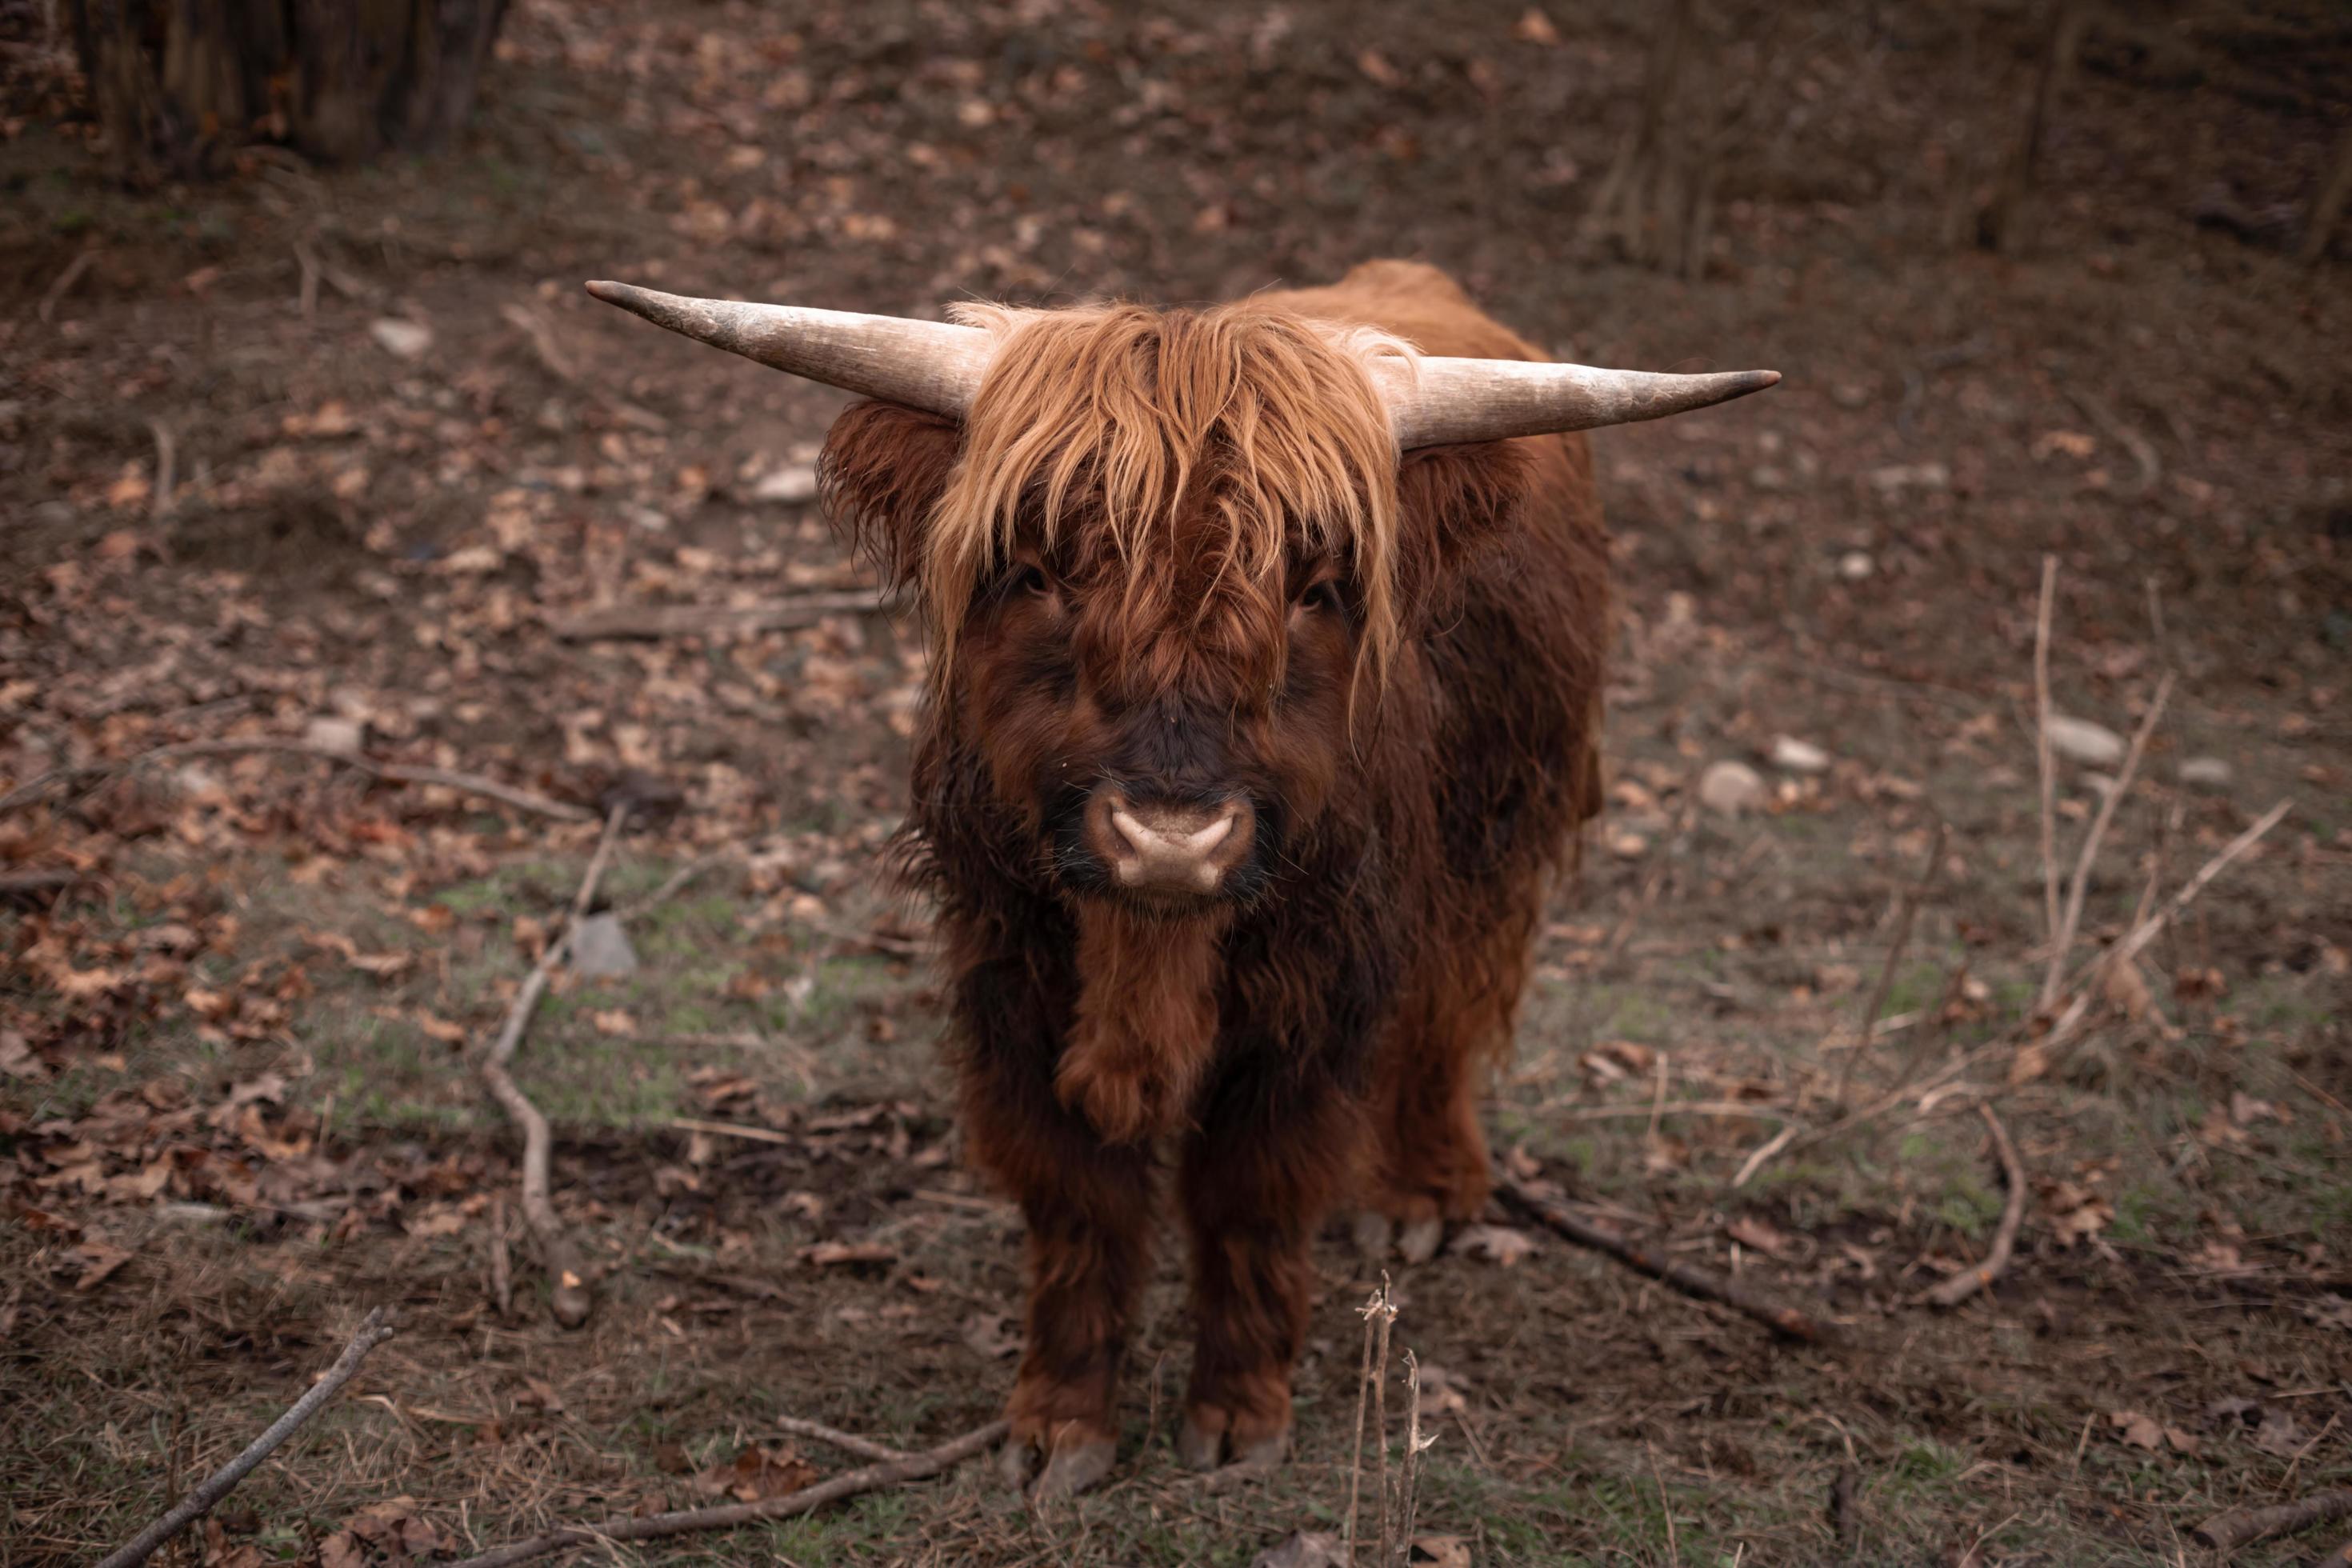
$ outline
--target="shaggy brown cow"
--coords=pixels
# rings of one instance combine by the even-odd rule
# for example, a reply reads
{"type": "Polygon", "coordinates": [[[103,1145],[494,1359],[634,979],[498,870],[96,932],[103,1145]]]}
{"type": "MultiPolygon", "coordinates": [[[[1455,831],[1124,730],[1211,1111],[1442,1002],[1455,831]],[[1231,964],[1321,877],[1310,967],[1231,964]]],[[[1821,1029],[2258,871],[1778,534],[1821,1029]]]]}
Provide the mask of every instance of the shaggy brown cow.
{"type": "Polygon", "coordinates": [[[950,324],[686,300],[605,283],[591,290],[667,327],[869,396],[836,420],[822,464],[825,499],[889,581],[919,594],[933,643],[934,679],[916,745],[906,862],[935,900],[954,1001],[953,1054],[971,1152],[1017,1197],[1028,1223],[1032,1290],[1007,1468],[1053,1496],[1098,1480],[1115,1458],[1115,1384],[1130,1309],[1145,1279],[1166,1166],[1192,1246],[1197,1342],[1179,1450],[1191,1466],[1277,1461],[1291,1429],[1290,1374],[1309,1317],[1310,1238],[1345,1196],[1419,1258],[1486,1200],[1489,1168],[1475,1108],[1483,1068],[1505,1050],[1547,884],[1595,806],[1607,556],[1585,440],[1559,433],[1690,409],[1771,384],[1772,373],[1664,377],[1549,363],[1429,267],[1383,261],[1324,289],[1264,294],[1209,310],[967,309],[950,324]]]}

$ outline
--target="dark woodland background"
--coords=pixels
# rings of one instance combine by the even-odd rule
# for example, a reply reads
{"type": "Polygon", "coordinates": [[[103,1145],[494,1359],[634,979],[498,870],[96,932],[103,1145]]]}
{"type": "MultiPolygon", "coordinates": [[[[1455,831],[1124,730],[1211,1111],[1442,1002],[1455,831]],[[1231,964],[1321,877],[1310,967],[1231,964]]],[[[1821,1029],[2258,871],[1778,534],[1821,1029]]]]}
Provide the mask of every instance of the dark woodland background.
{"type": "MultiPolygon", "coordinates": [[[[877,887],[924,662],[918,629],[877,609],[813,508],[811,462],[839,397],[660,334],[583,296],[582,279],[929,317],[957,299],[1208,300],[1395,254],[1441,264],[1502,319],[1565,357],[1647,369],[1780,368],[1769,395],[1596,439],[1620,584],[1609,806],[1557,908],[1490,1127],[1510,1169],[1685,1260],[1751,1281],[1842,1325],[1837,1346],[1797,1349],[1503,1214],[1397,1286],[1429,1431],[1420,1563],[2196,1563],[2209,1515],[2352,1487],[2352,16],[2313,4],[1336,5],[515,0],[339,7],[0,0],[0,1563],[90,1561],[258,1431],[382,1302],[404,1324],[339,1400],[157,1563],[389,1564],[457,1557],[551,1522],[785,1491],[853,1461],[775,1427],[789,1414],[919,1447],[993,1415],[1018,1345],[1018,1220],[963,1173],[935,1058],[922,918],[877,887]],[[476,1068],[563,916],[613,805],[635,808],[600,884],[614,949],[557,969],[512,1070],[555,1126],[554,1201],[595,1289],[585,1328],[556,1326],[517,1194],[518,1143],[476,1068]],[[2063,874],[2094,832],[2080,923],[2051,984],[2044,824],[2063,874]],[[2024,1202],[2007,1272],[1955,1311],[1916,1298],[1990,1248],[2013,1190],[2024,1202]],[[2042,803],[2034,649],[2046,557],[2054,789],[2042,803]],[[2014,1136],[2021,1181],[2007,1179],[1979,1107],[2014,1136]],[[2182,905],[2191,877],[2269,822],[2182,905]]],[[[1204,1493],[1168,1452],[1188,1334],[1173,1263],[1151,1292],[1114,1484],[1060,1514],[1032,1519],[980,1467],[781,1524],[641,1549],[666,1561],[1244,1563],[1344,1509],[1367,1271],[1335,1231],[1301,1390],[1299,1457],[1263,1487],[1204,1493]]],[[[2340,1519],[2233,1559],[2305,1563],[2352,1530],[2340,1519]]]]}

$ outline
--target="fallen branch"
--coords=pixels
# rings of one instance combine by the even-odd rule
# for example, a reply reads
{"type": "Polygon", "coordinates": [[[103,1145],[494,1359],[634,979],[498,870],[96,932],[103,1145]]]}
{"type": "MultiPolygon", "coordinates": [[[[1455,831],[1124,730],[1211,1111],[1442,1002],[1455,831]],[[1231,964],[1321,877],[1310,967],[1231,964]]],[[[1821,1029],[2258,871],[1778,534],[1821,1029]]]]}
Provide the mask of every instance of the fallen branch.
{"type": "Polygon", "coordinates": [[[102,1560],[97,1568],[132,1568],[147,1560],[165,1541],[214,1507],[351,1380],[368,1353],[396,1331],[383,1307],[370,1310],[352,1340],[328,1371],[240,1454],[212,1474],[134,1539],[102,1560]]]}
{"type": "Polygon", "coordinates": [[[2153,491],[2162,477],[2162,464],[2151,442],[2122,420],[2103,400],[2086,390],[2068,388],[2067,395],[2086,416],[2129,453],[2139,471],[2135,487],[2117,492],[2126,499],[2137,499],[2153,491]]]}
{"type": "Polygon", "coordinates": [[[889,612],[898,605],[869,588],[810,593],[746,606],[698,605],[625,605],[551,617],[548,626],[561,640],[649,639],[695,636],[730,637],[802,628],[837,614],[889,612]]]}
{"type": "Polygon", "coordinates": [[[555,1213],[550,1196],[551,1128],[544,1116],[516,1085],[507,1068],[556,969],[567,957],[574,932],[587,914],[630,806],[614,807],[572,904],[564,931],[546,948],[520,986],[497,1037],[478,1070],[488,1091],[525,1134],[520,1203],[525,1219],[535,1237],[551,1285],[551,1314],[566,1329],[583,1325],[593,1307],[580,1254],[555,1213]]]}
{"type": "Polygon", "coordinates": [[[291,740],[257,738],[168,743],[119,763],[52,770],[0,796],[0,814],[37,800],[58,785],[100,779],[183,759],[260,754],[293,755],[330,762],[390,782],[439,786],[494,800],[517,808],[562,820],[593,821],[595,816],[589,810],[476,774],[418,765],[374,761],[364,756],[291,740]]]}
{"type": "Polygon", "coordinates": [[[1010,1423],[1000,1419],[933,1448],[842,1474],[784,1496],[751,1502],[675,1511],[641,1517],[621,1516],[587,1526],[561,1528],[450,1564],[447,1568],[505,1568],[567,1547],[609,1542],[644,1541],[799,1516],[835,1501],[882,1488],[932,1477],[979,1453],[1005,1436],[1010,1423]]]}
{"type": "Polygon", "coordinates": [[[866,1458],[884,1463],[901,1463],[909,1457],[906,1452],[814,1421],[785,1415],[772,1417],[773,1425],[781,1431],[823,1442],[866,1458]]]}
{"type": "Polygon", "coordinates": [[[1842,1068],[1834,1100],[1843,1104],[1856,1061],[1868,1051],[1896,972],[1909,942],[1918,902],[1931,889],[1940,869],[1948,832],[1948,825],[1939,816],[1931,837],[1927,861],[1916,882],[1906,887],[1900,898],[1894,935],[1865,1007],[1859,1038],[1842,1068]]]}
{"type": "Polygon", "coordinates": [[[1785,1336],[1813,1344],[1833,1338],[1834,1329],[1792,1307],[1772,1301],[1741,1283],[1670,1258],[1633,1241],[1612,1226],[1578,1216],[1562,1205],[1539,1195],[1515,1179],[1496,1172],[1496,1190],[1508,1205],[1570,1242],[1597,1250],[1636,1270],[1689,1295],[1726,1305],[1785,1336]]]}
{"type": "Polygon", "coordinates": [[[1941,1308],[1951,1309],[1982,1290],[2003,1274],[2011,1261],[2023,1211],[2027,1184],[2022,1165],[2010,1135],[1989,1104],[1978,1107],[1987,1125],[2002,1168],[2007,1194],[2004,1209],[1990,1248],[1982,1263],[1956,1274],[1921,1293],[1917,1300],[1941,1308]]]}
{"type": "Polygon", "coordinates": [[[37,320],[46,324],[52,320],[56,307],[63,300],[96,260],[98,252],[94,246],[83,249],[71,260],[44,293],[37,310],[37,320]]]}
{"type": "Polygon", "coordinates": [[[2083,842],[2072,873],[2059,924],[2054,933],[2040,1005],[2046,1010],[2058,996],[2064,966],[2078,931],[2088,883],[2098,848],[2118,806],[2128,791],[2149,739],[2165,709],[2173,682],[2169,671],[2159,683],[2147,712],[2136,731],[2114,784],[2105,792],[2083,842]]]}
{"type": "Polygon", "coordinates": [[[2257,1508],[2229,1510],[2195,1527],[2190,1533],[2200,1542],[2224,1553],[2274,1536],[2297,1532],[2315,1525],[2352,1516],[2352,1489],[2339,1489],[2317,1493],[2294,1502],[2257,1508]]]}
{"type": "MultiPolygon", "coordinates": [[[[2052,709],[2049,654],[2057,563],[2055,555],[2044,556],[2033,661],[2036,700],[2036,741],[2041,816],[2041,855],[2044,877],[2045,935],[2055,946],[2061,923],[2060,886],[2056,855],[2054,759],[2050,730],[2052,709]]],[[[2046,994],[2040,1004],[2045,1008],[2053,998],[2046,994]]]]}

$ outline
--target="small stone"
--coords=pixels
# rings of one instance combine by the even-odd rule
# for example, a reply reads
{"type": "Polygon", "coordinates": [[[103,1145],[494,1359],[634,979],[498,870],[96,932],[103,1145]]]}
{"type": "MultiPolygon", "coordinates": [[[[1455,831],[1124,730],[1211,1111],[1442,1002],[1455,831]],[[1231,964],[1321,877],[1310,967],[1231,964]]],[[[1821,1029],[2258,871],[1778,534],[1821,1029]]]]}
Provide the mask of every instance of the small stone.
{"type": "Polygon", "coordinates": [[[608,911],[590,915],[581,921],[572,935],[570,956],[572,968],[590,978],[614,978],[628,976],[636,971],[640,963],[617,917],[608,911]]]}
{"type": "Polygon", "coordinates": [[[817,477],[814,467],[806,465],[787,465],[763,475],[755,484],[752,490],[753,499],[760,501],[793,505],[804,504],[815,499],[818,492],[817,477]]]}
{"type": "Polygon", "coordinates": [[[421,357],[431,346],[434,335],[431,329],[422,324],[395,318],[382,318],[372,322],[369,330],[375,342],[399,359],[413,361],[421,357]]]}
{"type": "Polygon", "coordinates": [[[2119,782],[2115,776],[2104,772],[2094,770],[2088,770],[2081,774],[2081,783],[2095,794],[2103,797],[2112,794],[2119,782]]]}
{"type": "Polygon", "coordinates": [[[310,721],[304,733],[305,744],[341,756],[356,756],[362,752],[364,737],[364,724],[351,718],[319,716],[310,721]]]}
{"type": "Polygon", "coordinates": [[[2051,750],[2066,760],[2089,767],[2110,768],[2121,763],[2126,752],[2126,742],[2118,733],[2091,721],[2053,714],[2047,723],[2051,750]]]}
{"type": "Polygon", "coordinates": [[[2200,756],[2186,759],[2179,764],[2179,774],[2181,784],[2190,788],[2216,792],[2226,790],[2232,783],[2233,770],[2228,762],[2218,757],[2200,756]]]}
{"type": "Polygon", "coordinates": [[[1916,464],[1884,466],[1868,470],[1864,477],[1866,483],[1882,494],[1890,496],[1912,489],[1939,491],[1950,489],[1951,477],[1948,466],[1939,460],[1916,464]]]}
{"type": "Polygon", "coordinates": [[[1848,581],[1863,581],[1874,574],[1875,567],[1874,559],[1866,552],[1852,551],[1842,556],[1838,567],[1840,576],[1848,581]]]}
{"type": "Polygon", "coordinates": [[[1762,776],[1744,763],[1722,759],[1710,764],[1702,774],[1697,788],[1700,802],[1708,809],[1719,815],[1736,816],[1761,808],[1767,803],[1768,792],[1762,776]]]}
{"type": "Polygon", "coordinates": [[[1774,738],[1769,757],[1773,765],[1784,771],[1808,774],[1823,773],[1830,767],[1832,759],[1825,750],[1808,742],[1784,735],[1774,738]]]}

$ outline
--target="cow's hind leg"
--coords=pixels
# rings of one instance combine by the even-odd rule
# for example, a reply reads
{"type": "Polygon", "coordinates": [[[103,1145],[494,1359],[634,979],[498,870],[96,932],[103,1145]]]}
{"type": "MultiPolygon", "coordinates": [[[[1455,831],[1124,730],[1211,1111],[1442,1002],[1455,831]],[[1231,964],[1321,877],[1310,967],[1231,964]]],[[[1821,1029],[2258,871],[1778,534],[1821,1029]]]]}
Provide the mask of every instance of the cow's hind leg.
{"type": "Polygon", "coordinates": [[[1213,1468],[1222,1461],[1270,1468],[1288,1451],[1291,1426],[1291,1377],[1308,1320],[1314,1279],[1308,1250],[1315,1232],[1344,1181],[1360,1130],[1360,1111],[1339,1085],[1267,1053],[1230,1065],[1207,1097],[1183,1149],[1181,1177],[1183,1215],[1192,1247],[1197,1345],[1179,1441],[1180,1458],[1192,1468],[1213,1468]]]}
{"type": "Polygon", "coordinates": [[[1357,1217],[1356,1239],[1368,1251],[1382,1254],[1392,1241],[1409,1262],[1427,1261],[1441,1247],[1446,1225],[1474,1219],[1484,1206],[1491,1186],[1487,1147],[1478,1119],[1478,1100],[1486,1074],[1507,1047],[1518,995],[1526,979],[1530,938],[1540,892],[1531,881],[1498,906],[1486,928],[1469,940],[1434,944],[1423,953],[1406,1004],[1392,1020],[1377,1058],[1372,1089],[1371,1205],[1357,1217]]]}

